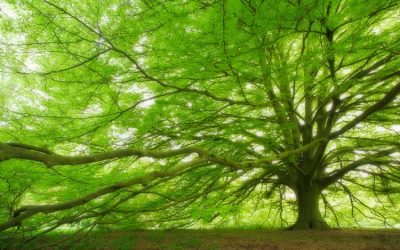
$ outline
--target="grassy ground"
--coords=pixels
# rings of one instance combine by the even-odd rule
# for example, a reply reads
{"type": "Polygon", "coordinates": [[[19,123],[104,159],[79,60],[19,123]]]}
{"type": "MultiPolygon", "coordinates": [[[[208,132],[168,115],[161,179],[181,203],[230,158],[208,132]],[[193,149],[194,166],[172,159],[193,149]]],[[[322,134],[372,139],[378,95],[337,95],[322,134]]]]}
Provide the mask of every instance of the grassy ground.
{"type": "MultiPolygon", "coordinates": [[[[192,249],[219,249],[223,250],[244,249],[289,249],[298,250],[305,249],[309,250],[332,249],[349,249],[353,250],[360,249],[400,249],[400,231],[396,230],[355,230],[307,231],[262,230],[261,230],[176,230],[172,231],[137,231],[127,232],[93,233],[81,240],[77,242],[59,247],[44,248],[37,244],[50,244],[64,238],[66,236],[56,236],[43,238],[34,244],[26,244],[19,249],[120,249],[155,249],[165,250],[192,249]]],[[[0,248],[1,249],[11,249],[9,248],[0,248]]]]}

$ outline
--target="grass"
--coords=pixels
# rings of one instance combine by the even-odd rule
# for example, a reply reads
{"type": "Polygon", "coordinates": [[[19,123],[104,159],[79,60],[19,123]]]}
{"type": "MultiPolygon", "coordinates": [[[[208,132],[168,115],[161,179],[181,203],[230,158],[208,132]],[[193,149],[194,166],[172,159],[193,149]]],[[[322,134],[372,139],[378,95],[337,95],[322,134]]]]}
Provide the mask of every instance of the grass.
{"type": "MultiPolygon", "coordinates": [[[[155,231],[103,232],[95,232],[80,240],[55,247],[44,248],[43,244],[52,244],[67,237],[66,235],[50,236],[41,238],[38,241],[29,243],[13,249],[79,249],[113,249],[117,250],[134,249],[170,250],[191,249],[223,250],[228,249],[290,249],[297,250],[305,249],[309,250],[332,249],[349,249],[353,250],[360,249],[400,249],[400,230],[349,230],[307,231],[263,230],[235,230],[189,230],[155,231]]],[[[2,249],[12,249],[5,247],[4,241],[2,249]]]]}

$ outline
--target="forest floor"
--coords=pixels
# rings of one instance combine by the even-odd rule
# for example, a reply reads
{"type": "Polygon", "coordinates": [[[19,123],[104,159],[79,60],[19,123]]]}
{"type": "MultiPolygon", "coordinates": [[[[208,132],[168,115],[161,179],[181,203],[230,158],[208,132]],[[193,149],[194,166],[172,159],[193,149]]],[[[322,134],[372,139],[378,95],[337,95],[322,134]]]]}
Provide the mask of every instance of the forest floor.
{"type": "Polygon", "coordinates": [[[287,249],[300,250],[305,249],[309,250],[332,249],[349,249],[353,250],[360,249],[400,249],[400,230],[353,230],[346,229],[342,230],[314,231],[259,230],[194,230],[148,231],[112,232],[103,233],[99,232],[93,232],[79,241],[71,242],[62,246],[54,247],[44,247],[43,243],[48,246],[53,244],[58,241],[66,239],[67,235],[49,236],[30,243],[17,248],[6,248],[0,247],[0,249],[94,249],[114,249],[118,250],[137,249],[168,250],[189,249],[220,250],[247,249],[287,249]]]}

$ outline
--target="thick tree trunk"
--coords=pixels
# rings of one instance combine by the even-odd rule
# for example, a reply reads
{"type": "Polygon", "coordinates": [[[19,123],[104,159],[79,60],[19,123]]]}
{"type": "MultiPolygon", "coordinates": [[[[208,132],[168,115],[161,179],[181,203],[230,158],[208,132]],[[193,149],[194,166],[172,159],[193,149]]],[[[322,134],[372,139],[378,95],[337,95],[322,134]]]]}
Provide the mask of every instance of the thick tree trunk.
{"type": "Polygon", "coordinates": [[[298,185],[296,192],[298,210],[297,213],[297,219],[294,225],[291,226],[290,229],[328,229],[329,227],[322,217],[319,208],[319,198],[321,193],[321,189],[316,185],[307,185],[301,184],[303,185],[298,185]]]}

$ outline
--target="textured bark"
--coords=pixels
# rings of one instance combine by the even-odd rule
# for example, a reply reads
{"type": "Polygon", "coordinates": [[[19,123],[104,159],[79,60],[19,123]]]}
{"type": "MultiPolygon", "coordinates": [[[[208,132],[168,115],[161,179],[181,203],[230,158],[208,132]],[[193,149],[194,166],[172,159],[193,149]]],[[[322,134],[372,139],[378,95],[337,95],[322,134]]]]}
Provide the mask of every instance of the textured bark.
{"type": "Polygon", "coordinates": [[[306,184],[302,183],[297,186],[296,194],[298,211],[297,212],[297,219],[295,223],[289,229],[300,229],[298,230],[307,229],[328,229],[329,227],[328,225],[322,217],[319,208],[319,199],[321,192],[321,190],[318,185],[314,184],[306,184]]]}

